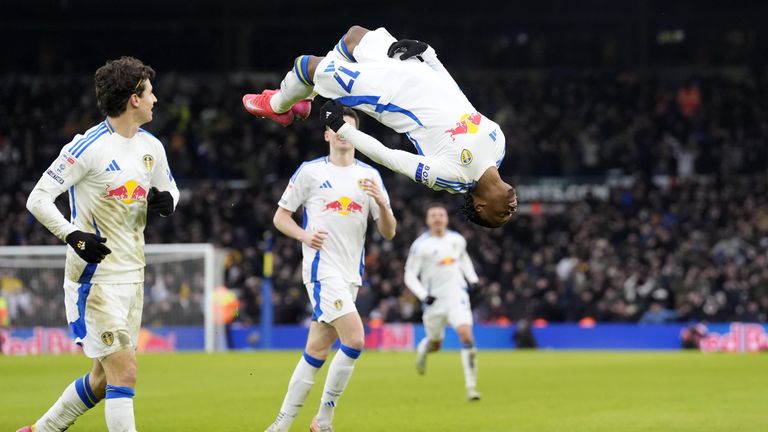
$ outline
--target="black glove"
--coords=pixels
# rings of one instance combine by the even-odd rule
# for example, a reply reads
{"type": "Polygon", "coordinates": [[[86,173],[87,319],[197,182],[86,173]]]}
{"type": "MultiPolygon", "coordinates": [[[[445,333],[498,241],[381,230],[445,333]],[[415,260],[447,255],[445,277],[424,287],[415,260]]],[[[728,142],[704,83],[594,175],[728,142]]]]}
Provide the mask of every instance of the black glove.
{"type": "Polygon", "coordinates": [[[343,105],[335,100],[329,100],[321,107],[320,114],[322,119],[327,127],[336,132],[345,124],[343,117],[343,105]]]}
{"type": "Polygon", "coordinates": [[[160,191],[155,187],[151,187],[147,197],[148,206],[147,208],[148,212],[152,212],[164,217],[166,217],[173,213],[173,198],[170,192],[166,191],[160,191]]]}
{"type": "Polygon", "coordinates": [[[416,40],[405,39],[392,43],[387,52],[388,57],[392,58],[396,53],[403,53],[399,58],[401,60],[406,60],[412,57],[416,56],[420,61],[424,61],[420,55],[426,51],[429,46],[427,43],[416,40]]]}
{"type": "Polygon", "coordinates": [[[424,298],[423,303],[424,303],[429,306],[430,305],[432,305],[436,299],[434,296],[428,295],[424,298]]]}
{"type": "Polygon", "coordinates": [[[66,236],[65,240],[83,260],[89,263],[100,263],[106,256],[112,252],[104,243],[108,240],[98,235],[77,230],[66,236]]]}

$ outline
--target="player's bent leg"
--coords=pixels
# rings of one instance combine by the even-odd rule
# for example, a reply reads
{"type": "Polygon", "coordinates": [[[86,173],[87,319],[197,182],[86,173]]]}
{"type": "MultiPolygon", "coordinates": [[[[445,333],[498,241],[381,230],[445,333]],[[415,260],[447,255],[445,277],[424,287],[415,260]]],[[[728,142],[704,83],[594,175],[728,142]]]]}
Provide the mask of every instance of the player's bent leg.
{"type": "Polygon", "coordinates": [[[273,112],[288,115],[293,114],[295,118],[306,119],[310,115],[311,107],[311,97],[314,91],[314,78],[316,67],[324,57],[319,57],[308,55],[301,55],[295,59],[293,69],[287,73],[280,85],[280,90],[272,95],[269,100],[269,107],[273,112]]]}
{"type": "Polygon", "coordinates": [[[19,429],[20,432],[57,432],[67,430],[80,416],[100,402],[104,397],[104,377],[103,370],[98,370],[95,365],[91,373],[78,378],[67,387],[59,398],[43,416],[33,425],[19,429]]]}
{"type": "Polygon", "coordinates": [[[328,357],[331,347],[339,336],[335,328],[327,323],[317,321],[313,321],[311,324],[305,349],[305,351],[314,357],[324,360],[328,357]]]}
{"type": "Polygon", "coordinates": [[[426,372],[426,365],[427,355],[430,353],[439,351],[441,347],[442,340],[430,340],[428,336],[426,336],[417,344],[416,351],[417,355],[416,364],[416,370],[420,375],[424,375],[426,372]]]}
{"type": "Polygon", "coordinates": [[[102,359],[101,363],[106,375],[106,396],[105,417],[109,432],[136,432],[133,400],[135,393],[135,387],[137,375],[137,369],[135,353],[132,347],[126,348],[109,355],[102,359]]]}
{"type": "Polygon", "coordinates": [[[472,326],[468,324],[464,324],[456,327],[456,331],[459,337],[460,342],[462,346],[461,351],[461,356],[465,379],[465,383],[467,394],[467,400],[474,401],[480,400],[480,395],[477,389],[477,376],[478,368],[477,353],[472,332],[472,326]]]}
{"type": "Polygon", "coordinates": [[[361,354],[364,344],[364,330],[361,318],[356,310],[336,318],[331,324],[336,330],[341,341],[340,349],[335,355],[331,363],[321,399],[321,404],[318,413],[311,426],[312,430],[327,431],[332,430],[331,426],[333,418],[333,414],[339,398],[345,389],[351,377],[355,363],[361,354]]]}
{"type": "Polygon", "coordinates": [[[355,62],[354,55],[354,50],[362,39],[370,30],[358,25],[353,25],[347,32],[337,46],[337,49],[341,48],[342,53],[351,61],[355,62]]]}
{"type": "Polygon", "coordinates": [[[301,55],[295,59],[293,68],[285,76],[281,82],[279,90],[266,89],[262,93],[244,95],[242,101],[245,108],[249,113],[255,116],[270,119],[283,126],[289,126],[296,118],[305,119],[309,117],[311,110],[311,97],[314,91],[314,84],[313,79],[315,70],[322,58],[308,55],[301,55]]]}
{"type": "Polygon", "coordinates": [[[107,380],[106,374],[100,361],[94,358],[93,362],[92,369],[89,375],[90,386],[95,396],[100,400],[105,397],[107,380]]]}
{"type": "Polygon", "coordinates": [[[336,330],[341,341],[342,346],[344,346],[358,350],[362,350],[364,346],[364,327],[361,319],[357,311],[354,311],[344,315],[334,320],[331,324],[336,330]]]}
{"type": "Polygon", "coordinates": [[[288,431],[303,405],[315,381],[315,377],[327,358],[330,348],[337,338],[336,330],[330,325],[316,321],[311,323],[305,350],[291,376],[286,394],[276,420],[267,428],[265,432],[281,432],[288,431]]]}
{"type": "Polygon", "coordinates": [[[471,326],[467,324],[459,325],[456,329],[457,335],[462,346],[469,345],[474,347],[474,342],[472,330],[471,326]]]}

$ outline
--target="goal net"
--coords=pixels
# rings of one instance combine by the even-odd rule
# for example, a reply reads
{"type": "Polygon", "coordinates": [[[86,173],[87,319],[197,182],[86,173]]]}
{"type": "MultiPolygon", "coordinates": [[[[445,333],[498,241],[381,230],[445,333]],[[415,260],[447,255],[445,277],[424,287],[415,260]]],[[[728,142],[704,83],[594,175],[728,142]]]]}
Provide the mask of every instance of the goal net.
{"type": "MultiPolygon", "coordinates": [[[[211,353],[216,347],[213,308],[214,287],[223,282],[223,253],[209,244],[150,244],[145,246],[146,261],[144,303],[141,332],[138,343],[138,350],[150,352],[185,350],[205,350],[211,353]]],[[[0,295],[4,301],[7,318],[6,329],[0,321],[3,340],[3,353],[10,354],[60,353],[78,350],[71,338],[65,314],[63,283],[66,246],[0,246],[0,295]]]]}

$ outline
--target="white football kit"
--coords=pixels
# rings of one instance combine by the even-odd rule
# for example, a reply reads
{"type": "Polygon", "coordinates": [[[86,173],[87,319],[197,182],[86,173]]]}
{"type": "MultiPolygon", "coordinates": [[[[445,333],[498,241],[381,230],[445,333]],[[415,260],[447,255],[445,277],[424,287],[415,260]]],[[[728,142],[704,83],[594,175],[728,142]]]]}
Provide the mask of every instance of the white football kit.
{"type": "Polygon", "coordinates": [[[360,185],[365,180],[373,180],[390,202],[380,175],[375,168],[356,160],[354,164],[343,167],[334,165],[326,156],[302,164],[293,175],[279,202],[279,206],[293,213],[303,205],[303,226],[307,231],[326,230],[328,234],[320,250],[315,250],[302,243],[303,261],[303,278],[313,309],[313,319],[328,323],[345,314],[356,311],[354,303],[364,270],[364,245],[369,213],[377,221],[380,210],[374,199],[368,196],[360,185]]]}
{"type": "MultiPolygon", "coordinates": [[[[366,33],[354,50],[354,57],[347,50],[342,41],[315,67],[314,88],[318,94],[362,111],[399,133],[405,133],[416,148],[417,154],[388,148],[377,140],[351,126],[343,125],[336,133],[374,161],[433,189],[457,193],[467,193],[487,169],[501,164],[505,153],[505,137],[498,124],[478,113],[440,62],[431,47],[422,55],[424,62],[414,58],[404,61],[386,56],[389,46],[396,41],[383,27],[366,33]]],[[[298,67],[294,69],[299,76],[307,73],[298,67]]]]}
{"type": "Polygon", "coordinates": [[[136,347],[142,313],[145,258],[144,253],[144,231],[147,214],[147,196],[151,187],[170,192],[176,205],[179,199],[179,192],[168,165],[164,147],[158,139],[141,129],[130,140],[118,134],[106,119],[64,146],[59,156],[44,173],[30,194],[27,206],[37,219],[62,241],[75,230],[98,234],[107,239],[106,245],[111,251],[100,264],[84,262],[70,247],[67,251],[64,282],[66,315],[77,342],[82,345],[87,356],[98,359],[129,346],[136,347]],[[54,204],[56,197],[68,191],[71,213],[69,222],[58,210],[54,204]]]}
{"type": "Polygon", "coordinates": [[[426,308],[423,314],[423,321],[428,340],[439,341],[444,338],[444,328],[447,323],[455,328],[461,325],[473,325],[473,320],[466,282],[475,283],[479,280],[472,263],[466,252],[466,240],[456,231],[447,231],[442,237],[434,236],[426,232],[416,239],[412,245],[406,262],[404,279],[407,287],[421,300],[428,296],[436,297],[434,303],[426,308]]]}

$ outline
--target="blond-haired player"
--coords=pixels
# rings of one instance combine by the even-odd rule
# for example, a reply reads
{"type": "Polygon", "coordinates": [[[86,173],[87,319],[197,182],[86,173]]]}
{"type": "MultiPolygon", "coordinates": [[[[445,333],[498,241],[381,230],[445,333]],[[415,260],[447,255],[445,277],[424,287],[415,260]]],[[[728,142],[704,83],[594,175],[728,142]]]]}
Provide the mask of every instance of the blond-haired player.
{"type": "MultiPolygon", "coordinates": [[[[328,156],[303,163],[294,174],[280,200],[274,219],[275,226],[284,234],[301,242],[303,255],[303,278],[313,310],[313,314],[305,350],[296,367],[288,385],[288,390],[276,419],[267,432],[288,431],[314,383],[315,376],[324,363],[334,342],[340,338],[341,346],[331,362],[322,395],[320,407],[310,426],[310,431],[332,431],[333,414],[339,398],[349,382],[354,366],[364,347],[364,328],[355,304],[364,269],[364,245],[369,215],[375,220],[379,231],[385,239],[393,239],[397,223],[390,208],[389,199],[378,171],[354,158],[354,147],[331,130],[325,129],[324,137],[331,149],[328,156]],[[291,216],[299,207],[303,207],[303,226],[298,225],[291,216]]],[[[352,109],[348,109],[342,116],[350,127],[357,128],[360,120],[352,109]]]]}
{"type": "Polygon", "coordinates": [[[448,214],[446,208],[440,204],[433,204],[428,207],[426,215],[428,230],[415,240],[411,247],[406,263],[404,280],[407,286],[424,304],[423,321],[426,337],[419,342],[417,348],[417,371],[422,375],[426,370],[426,358],[428,353],[439,351],[444,337],[444,329],[447,324],[454,328],[462,345],[461,356],[464,373],[467,398],[472,401],[481,399],[477,389],[477,350],[475,346],[472,331],[473,319],[466,282],[473,285],[478,282],[478,277],[466,250],[466,240],[457,232],[448,230],[448,214]]]}

